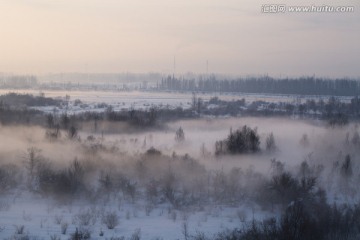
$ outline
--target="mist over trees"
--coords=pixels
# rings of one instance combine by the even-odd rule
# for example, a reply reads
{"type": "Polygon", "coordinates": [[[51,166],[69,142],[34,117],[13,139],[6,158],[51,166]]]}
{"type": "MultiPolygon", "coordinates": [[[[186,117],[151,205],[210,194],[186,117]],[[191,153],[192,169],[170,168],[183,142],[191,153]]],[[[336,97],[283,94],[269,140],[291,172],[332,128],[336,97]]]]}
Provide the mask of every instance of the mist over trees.
{"type": "MultiPolygon", "coordinates": [[[[202,162],[188,154],[166,154],[153,147],[143,149],[142,153],[132,154],[124,152],[100,137],[91,140],[75,141],[64,136],[58,140],[49,142],[50,146],[58,147],[69,142],[78,149],[79,158],[67,159],[65,163],[59,164],[50,156],[45,156],[41,149],[32,146],[24,151],[24,157],[20,163],[9,165],[0,163],[0,191],[3,196],[11,196],[13,188],[17,188],[29,191],[36,196],[56,199],[62,203],[79,200],[83,203],[88,201],[92,204],[113,204],[113,200],[121,202],[121,206],[131,203],[135,205],[145,206],[143,210],[146,216],[155,216],[157,207],[167,206],[170,219],[180,218],[176,214],[188,212],[190,210],[204,212],[204,206],[215,208],[247,206],[256,206],[277,216],[258,220],[239,211],[234,213],[239,219],[239,228],[223,231],[205,239],[284,239],[313,239],[336,240],[345,234],[351,239],[355,239],[359,234],[358,223],[360,218],[358,204],[332,204],[327,195],[337,188],[347,197],[354,196],[358,166],[349,154],[335,158],[339,161],[336,170],[330,172],[325,169],[332,166],[331,159],[328,165],[320,165],[309,155],[304,161],[292,168],[283,162],[273,159],[266,173],[260,172],[253,168],[235,168],[210,170],[204,165],[210,158],[202,162]],[[331,184],[323,182],[324,177],[332,178],[331,184]]],[[[227,138],[221,141],[226,147],[227,154],[253,153],[260,150],[260,138],[256,128],[245,126],[236,130],[231,130],[227,138]]],[[[91,221],[98,221],[108,229],[113,229],[127,221],[125,213],[115,210],[105,210],[100,214],[84,210],[73,217],[73,223],[78,229],[73,234],[79,234],[87,228],[79,228],[86,224],[91,226],[91,221]]],[[[270,151],[275,143],[274,133],[266,134],[266,149],[270,151]]],[[[187,232],[188,239],[197,239],[205,233],[197,232],[187,232]]],[[[360,151],[349,141],[350,146],[337,146],[349,152],[349,147],[354,147],[355,151],[360,151]]],[[[89,236],[96,233],[89,231],[89,236]]]]}
{"type": "Polygon", "coordinates": [[[95,236],[94,232],[82,227],[91,225],[91,221],[98,222],[102,229],[115,230],[134,215],[120,210],[131,205],[146,216],[161,216],[156,212],[159,208],[172,221],[178,221],[181,214],[184,235],[189,239],[313,239],[336,240],[343,235],[347,239],[357,239],[360,233],[358,226],[359,210],[357,203],[348,201],[358,196],[357,180],[359,175],[358,161],[360,138],[355,120],[359,118],[360,100],[355,97],[346,102],[339,98],[286,102],[248,101],[244,100],[225,101],[215,97],[205,102],[196,94],[189,98],[189,109],[169,108],[125,109],[117,112],[109,104],[100,104],[102,111],[84,112],[77,114],[67,112],[71,103],[69,96],[66,102],[28,95],[9,94],[1,97],[0,111],[1,131],[9,131],[7,138],[15,135],[21,138],[25,137],[13,129],[36,129],[36,139],[29,133],[20,146],[22,151],[21,158],[0,154],[0,192],[3,197],[14,198],[14,188],[40,199],[51,199],[66,204],[77,201],[94,205],[115,206],[111,209],[87,210],[72,214],[72,224],[64,223],[61,231],[66,233],[67,224],[72,225],[69,236],[95,236]],[[231,221],[239,220],[239,228],[208,236],[200,232],[193,233],[193,226],[189,224],[187,215],[205,214],[209,211],[219,212],[212,214],[219,217],[223,208],[231,208],[231,221]],[[275,130],[269,125],[267,116],[277,116],[276,120],[290,122],[295,130],[299,123],[310,124],[305,132],[295,131],[290,135],[296,146],[289,147],[277,134],[283,134],[282,125],[275,130]],[[54,104],[65,111],[46,113],[32,109],[34,105],[54,104]],[[263,124],[269,126],[266,130],[254,127],[255,122],[241,123],[249,119],[240,116],[255,116],[250,119],[264,119],[263,124]],[[262,220],[255,219],[256,213],[242,212],[240,208],[256,209],[271,216],[262,220]],[[235,119],[220,136],[218,130],[225,128],[221,121],[235,115],[235,119]],[[333,135],[320,137],[308,129],[318,129],[333,135]],[[166,134],[168,139],[158,143],[159,139],[151,134],[166,134]],[[208,132],[212,127],[217,128],[209,145],[208,132]],[[259,171],[256,167],[268,163],[269,169],[259,171]],[[200,128],[199,137],[194,135],[194,125],[200,128]],[[276,160],[283,152],[287,152],[286,159],[276,160]],[[290,167],[287,161],[297,161],[304,160],[290,167]],[[227,132],[230,126],[242,127],[227,132]],[[247,160],[252,164],[248,167],[243,166],[247,160]],[[186,152],[196,145],[196,151],[186,152]]]}

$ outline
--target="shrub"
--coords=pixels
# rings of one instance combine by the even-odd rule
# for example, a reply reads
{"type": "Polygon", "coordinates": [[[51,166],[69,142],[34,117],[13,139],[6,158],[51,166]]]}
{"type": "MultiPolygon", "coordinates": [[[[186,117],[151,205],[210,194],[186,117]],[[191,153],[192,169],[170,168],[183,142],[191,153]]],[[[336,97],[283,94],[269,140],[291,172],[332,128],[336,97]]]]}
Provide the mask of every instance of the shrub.
{"type": "Polygon", "coordinates": [[[25,234],[23,235],[14,235],[7,239],[5,240],[38,240],[38,238],[34,237],[30,237],[29,235],[25,234]]]}
{"type": "Polygon", "coordinates": [[[66,234],[68,226],[68,223],[66,222],[62,222],[61,225],[61,232],[64,236],[66,234]]]}
{"type": "Polygon", "coordinates": [[[76,230],[73,234],[71,234],[70,240],[82,240],[91,239],[91,234],[89,230],[85,229],[80,229],[80,231],[77,227],[76,230]]]}
{"type": "Polygon", "coordinates": [[[307,239],[311,240],[312,239],[316,240],[320,238],[319,234],[320,232],[316,225],[316,219],[310,216],[306,210],[304,205],[300,202],[295,202],[287,208],[281,219],[280,226],[280,236],[284,239],[289,239],[298,240],[307,239]]]}
{"type": "Polygon", "coordinates": [[[42,193],[48,194],[52,193],[58,195],[68,196],[72,196],[77,193],[81,191],[85,190],[83,181],[84,175],[84,171],[82,165],[76,158],[68,168],[58,171],[53,170],[52,167],[44,162],[41,164],[39,164],[38,171],[38,182],[39,188],[42,193]]]}
{"type": "Polygon", "coordinates": [[[160,151],[157,149],[153,147],[149,148],[146,152],[146,154],[152,156],[150,155],[157,156],[161,155],[161,151],[160,151]]]}
{"type": "Polygon", "coordinates": [[[63,216],[61,215],[56,215],[55,214],[54,219],[55,224],[56,224],[60,225],[61,224],[63,220],[63,216]]]}
{"type": "Polygon", "coordinates": [[[136,190],[137,183],[133,181],[132,181],[125,176],[121,175],[118,178],[118,186],[121,190],[124,195],[130,197],[133,202],[135,200],[136,190]]]}
{"type": "Polygon", "coordinates": [[[23,234],[24,232],[25,226],[23,225],[15,225],[15,230],[16,228],[15,233],[18,234],[23,234]]]}
{"type": "Polygon", "coordinates": [[[102,220],[103,224],[105,224],[106,225],[108,229],[114,229],[119,223],[119,218],[117,214],[115,213],[117,212],[108,212],[103,216],[102,220]]]}
{"type": "Polygon", "coordinates": [[[50,238],[50,240],[61,240],[61,238],[59,236],[55,235],[51,235],[50,238]]]}
{"type": "Polygon", "coordinates": [[[96,216],[89,210],[85,211],[82,211],[75,215],[73,219],[75,223],[76,223],[82,226],[87,226],[91,224],[95,224],[96,220],[96,216]]]}
{"type": "Polygon", "coordinates": [[[130,239],[131,240],[140,240],[141,238],[141,230],[142,229],[139,228],[135,229],[135,230],[130,239]]]}
{"type": "Polygon", "coordinates": [[[14,165],[2,165],[4,166],[0,166],[0,193],[3,193],[17,186],[19,181],[19,172],[18,168],[14,165]]]}

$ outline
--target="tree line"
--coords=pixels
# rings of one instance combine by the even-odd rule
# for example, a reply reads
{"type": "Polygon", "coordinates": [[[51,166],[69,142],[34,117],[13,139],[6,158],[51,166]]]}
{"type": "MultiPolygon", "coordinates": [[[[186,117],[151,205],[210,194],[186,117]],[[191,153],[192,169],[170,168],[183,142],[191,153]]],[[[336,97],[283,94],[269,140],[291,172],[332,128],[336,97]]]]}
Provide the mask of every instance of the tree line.
{"type": "Polygon", "coordinates": [[[327,121],[331,126],[340,125],[346,125],[350,119],[360,119],[360,99],[357,97],[351,98],[349,102],[345,102],[336,97],[331,97],[327,100],[319,99],[320,100],[308,99],[305,101],[298,100],[293,102],[277,102],[257,101],[249,102],[244,99],[229,101],[222,100],[217,97],[213,97],[209,101],[205,101],[193,94],[191,108],[164,108],[152,107],[148,109],[124,109],[120,111],[115,111],[111,105],[104,104],[102,112],[91,111],[75,114],[61,113],[45,113],[41,111],[33,109],[34,106],[54,106],[63,109],[67,109],[67,102],[50,98],[32,96],[32,95],[10,94],[0,96],[0,124],[27,124],[47,126],[52,128],[58,124],[61,128],[65,128],[85,122],[94,121],[94,129],[99,121],[126,122],[136,127],[159,127],[165,122],[181,119],[189,119],[204,116],[222,116],[226,115],[237,116],[297,116],[303,118],[315,118],[327,121]]]}
{"type": "Polygon", "coordinates": [[[32,75],[6,75],[0,74],[0,88],[30,88],[36,86],[38,83],[37,77],[32,75]]]}
{"type": "Polygon", "coordinates": [[[354,79],[342,78],[334,79],[310,77],[288,78],[278,79],[267,76],[257,77],[250,77],[234,79],[218,79],[214,76],[210,76],[209,78],[189,79],[183,78],[175,78],[170,76],[162,79],[157,85],[158,90],[194,91],[213,92],[234,92],[255,93],[278,94],[291,94],[314,95],[348,96],[360,95],[360,81],[354,79]]]}

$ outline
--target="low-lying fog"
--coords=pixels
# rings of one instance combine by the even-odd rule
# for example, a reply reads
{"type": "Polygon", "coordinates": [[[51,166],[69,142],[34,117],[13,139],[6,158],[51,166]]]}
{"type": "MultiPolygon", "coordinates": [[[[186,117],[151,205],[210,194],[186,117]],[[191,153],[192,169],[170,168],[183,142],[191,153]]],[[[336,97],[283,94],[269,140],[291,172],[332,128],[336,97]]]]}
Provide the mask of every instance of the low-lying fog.
{"type": "MultiPolygon", "coordinates": [[[[348,132],[350,142],[358,126],[353,124],[340,129],[333,129],[325,126],[318,122],[276,118],[227,118],[229,119],[184,120],[170,123],[163,129],[144,132],[137,130],[132,133],[128,126],[119,124],[101,123],[96,133],[92,127],[92,123],[87,126],[80,127],[79,135],[82,142],[90,142],[87,137],[92,135],[96,139],[92,142],[100,142],[106,146],[116,147],[118,151],[130,155],[143,153],[151,147],[154,147],[167,155],[175,154],[180,155],[188,154],[200,161],[208,168],[231,168],[235,166],[246,168],[252,165],[257,171],[265,171],[269,169],[270,159],[275,158],[290,167],[300,164],[305,159],[313,161],[317,164],[332,164],[340,155],[351,154],[353,159],[357,159],[356,148],[345,147],[345,141],[348,132]],[[218,157],[214,156],[215,141],[226,139],[231,129],[236,130],[244,125],[256,128],[260,136],[262,150],[260,153],[218,157]],[[274,153],[265,152],[265,139],[271,132],[274,134],[276,145],[279,150],[274,153]],[[185,141],[179,143],[175,139],[175,133],[179,126],[183,128],[185,135],[185,141]],[[300,141],[306,135],[308,140],[305,144],[300,141]]],[[[80,142],[66,140],[66,133],[62,133],[62,140],[52,142],[45,138],[45,129],[37,127],[9,127],[1,126],[0,131],[0,136],[2,140],[0,144],[0,152],[2,161],[14,162],[25,157],[28,147],[35,147],[41,149],[43,157],[59,161],[71,161],[76,157],[80,158],[88,157],[80,142]]],[[[114,161],[120,161],[125,156],[103,154],[104,158],[114,161]]]]}
{"type": "Polygon", "coordinates": [[[319,211],[327,204],[326,220],[338,208],[330,208],[334,204],[350,204],[350,209],[360,201],[358,192],[360,139],[357,124],[353,123],[341,128],[329,128],[320,121],[273,118],[225,118],[175,121],[152,130],[137,129],[125,123],[103,122],[88,122],[78,127],[78,136],[71,139],[64,130],[58,138],[49,138],[49,130],[40,127],[12,126],[0,126],[0,192],[4,194],[0,200],[1,224],[5,227],[0,236],[12,236],[15,221],[20,223],[15,228],[26,227],[33,234],[47,237],[51,234],[66,237],[66,229],[68,225],[70,235],[78,229],[91,232],[93,239],[102,239],[101,233],[111,236],[129,235],[141,228],[145,239],[181,238],[187,225],[191,234],[204,232],[210,236],[226,229],[247,226],[248,221],[261,221],[269,217],[275,217],[279,219],[283,209],[291,207],[294,202],[303,204],[307,210],[319,211]],[[261,152],[245,154],[215,156],[215,141],[225,140],[229,133],[245,125],[258,130],[261,152]],[[274,134],[277,151],[268,151],[265,146],[270,132],[274,134]],[[185,141],[175,140],[176,132],[180,127],[184,130],[185,141]],[[108,226],[107,216],[115,220],[115,230],[108,226]],[[65,232],[53,224],[53,219],[65,226],[65,232]],[[52,201],[61,203],[51,210],[47,207],[52,201]],[[81,221],[84,217],[94,220],[91,224],[81,221]],[[177,220],[177,214],[181,214],[181,219],[177,220]],[[42,226],[46,221],[47,227],[42,226]]]}

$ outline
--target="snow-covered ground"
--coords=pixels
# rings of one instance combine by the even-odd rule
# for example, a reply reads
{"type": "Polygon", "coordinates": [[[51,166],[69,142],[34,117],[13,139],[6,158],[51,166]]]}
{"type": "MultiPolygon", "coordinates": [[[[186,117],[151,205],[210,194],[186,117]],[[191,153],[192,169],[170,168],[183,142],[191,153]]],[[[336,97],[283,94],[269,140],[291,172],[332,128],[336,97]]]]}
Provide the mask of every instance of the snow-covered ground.
{"type": "Polygon", "coordinates": [[[212,236],[217,233],[229,229],[238,228],[244,225],[246,221],[250,221],[255,216],[260,219],[270,216],[254,206],[244,206],[240,208],[205,206],[201,211],[197,210],[178,211],[165,206],[149,210],[146,205],[141,203],[133,204],[112,201],[92,204],[80,202],[68,203],[64,203],[51,199],[47,199],[36,197],[32,194],[20,192],[8,198],[2,198],[0,202],[0,239],[7,239],[13,236],[22,236],[26,235],[34,237],[37,239],[50,239],[55,236],[59,239],[69,239],[70,234],[75,232],[76,228],[88,230],[91,234],[91,239],[109,239],[112,237],[119,237],[123,236],[128,240],[136,231],[140,231],[141,239],[184,239],[184,223],[187,226],[189,235],[194,235],[198,232],[203,232],[208,236],[212,236]],[[108,212],[115,212],[119,218],[119,224],[113,229],[108,229],[102,220],[103,216],[108,212]],[[23,234],[17,234],[18,228],[24,227],[23,234]],[[64,233],[65,226],[67,231],[64,233]]]}
{"type": "MultiPolygon", "coordinates": [[[[30,89],[0,89],[0,95],[12,92],[23,94],[31,94],[36,96],[41,94],[47,97],[65,99],[66,96],[70,96],[69,107],[60,109],[52,106],[46,107],[37,107],[35,108],[47,112],[61,112],[76,113],[88,111],[103,111],[107,108],[99,106],[99,104],[104,103],[112,107],[115,111],[119,111],[123,109],[148,109],[152,107],[165,108],[173,108],[181,107],[184,109],[190,108],[192,100],[192,93],[188,92],[164,92],[142,91],[80,91],[76,90],[72,91],[58,90],[43,90],[45,91],[30,89]],[[73,104],[78,99],[84,104],[73,104]]],[[[258,101],[277,102],[303,102],[309,99],[322,99],[327,100],[329,96],[308,96],[286,95],[252,94],[238,93],[196,93],[196,96],[201,98],[206,101],[215,96],[222,100],[227,100],[227,101],[244,99],[248,102],[258,101]]],[[[342,101],[349,102],[351,98],[349,97],[339,97],[342,101]]]]}

